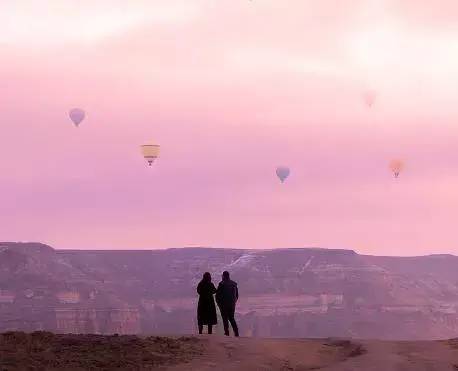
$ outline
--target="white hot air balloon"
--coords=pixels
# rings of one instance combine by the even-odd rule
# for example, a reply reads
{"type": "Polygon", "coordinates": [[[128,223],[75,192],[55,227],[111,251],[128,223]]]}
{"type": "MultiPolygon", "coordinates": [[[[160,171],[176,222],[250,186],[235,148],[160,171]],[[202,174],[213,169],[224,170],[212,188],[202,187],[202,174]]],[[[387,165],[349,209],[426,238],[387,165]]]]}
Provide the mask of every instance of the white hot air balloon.
{"type": "Polygon", "coordinates": [[[85,111],[79,108],[74,108],[69,111],[69,117],[77,128],[84,119],[86,115],[85,111]]]}
{"type": "Polygon", "coordinates": [[[278,177],[283,184],[290,174],[290,170],[289,168],[284,166],[279,166],[281,167],[277,167],[276,172],[277,177],[278,177]]]}
{"type": "Polygon", "coordinates": [[[159,158],[160,150],[160,146],[155,144],[148,144],[146,145],[142,145],[141,148],[141,152],[143,156],[147,161],[150,167],[153,163],[158,156],[159,158]]]}
{"type": "Polygon", "coordinates": [[[370,108],[374,105],[376,100],[377,96],[376,92],[372,90],[367,90],[369,91],[364,92],[363,97],[365,104],[370,108]]]}

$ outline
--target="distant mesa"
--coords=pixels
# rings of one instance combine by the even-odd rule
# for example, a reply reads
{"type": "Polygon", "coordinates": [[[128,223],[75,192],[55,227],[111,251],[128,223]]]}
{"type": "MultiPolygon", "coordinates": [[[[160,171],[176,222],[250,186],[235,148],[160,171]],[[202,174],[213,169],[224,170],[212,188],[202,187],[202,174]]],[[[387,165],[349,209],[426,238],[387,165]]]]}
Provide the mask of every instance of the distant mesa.
{"type": "Polygon", "coordinates": [[[121,251],[55,250],[45,244],[1,242],[0,247],[0,332],[10,330],[23,330],[29,332],[40,329],[63,333],[138,334],[191,333],[195,331],[196,292],[195,287],[205,271],[210,271],[216,284],[225,269],[229,269],[233,278],[238,282],[242,294],[237,313],[242,333],[255,337],[346,337],[396,339],[450,338],[458,334],[458,322],[453,320],[458,314],[458,257],[444,254],[412,257],[392,257],[361,255],[352,250],[315,248],[259,249],[182,248],[163,250],[127,250],[121,251]]]}
{"type": "Polygon", "coordinates": [[[35,252],[41,253],[45,252],[47,253],[51,253],[55,251],[51,246],[42,243],[34,242],[0,242],[0,252],[6,249],[13,249],[30,253],[35,252]]]}

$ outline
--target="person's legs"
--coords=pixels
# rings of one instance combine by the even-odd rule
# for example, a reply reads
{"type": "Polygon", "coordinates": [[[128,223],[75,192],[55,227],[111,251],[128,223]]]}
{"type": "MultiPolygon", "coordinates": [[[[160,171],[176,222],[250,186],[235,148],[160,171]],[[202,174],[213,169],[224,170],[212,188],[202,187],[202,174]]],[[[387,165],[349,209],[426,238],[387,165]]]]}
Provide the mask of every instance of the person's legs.
{"type": "Polygon", "coordinates": [[[235,337],[239,337],[238,327],[236,322],[235,319],[235,312],[233,311],[231,311],[228,319],[229,319],[230,322],[233,330],[234,334],[235,337]]]}
{"type": "Polygon", "coordinates": [[[212,334],[212,327],[213,327],[210,323],[208,326],[208,334],[212,334]]]}
{"type": "Polygon", "coordinates": [[[200,334],[204,333],[203,332],[203,325],[202,324],[198,324],[199,335],[200,334]]]}
{"type": "Polygon", "coordinates": [[[221,310],[221,315],[223,322],[224,332],[226,336],[229,336],[229,322],[227,312],[223,310],[222,312],[221,310]]]}

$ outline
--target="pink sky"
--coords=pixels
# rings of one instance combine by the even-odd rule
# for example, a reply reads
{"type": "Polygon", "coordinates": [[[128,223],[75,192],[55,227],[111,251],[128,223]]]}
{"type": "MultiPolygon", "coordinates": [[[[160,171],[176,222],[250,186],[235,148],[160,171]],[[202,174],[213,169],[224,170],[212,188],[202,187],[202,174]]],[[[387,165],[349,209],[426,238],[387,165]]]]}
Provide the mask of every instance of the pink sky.
{"type": "Polygon", "coordinates": [[[41,241],[58,248],[156,248],[194,246],[268,248],[317,246],[354,249],[359,252],[382,255],[405,255],[458,252],[456,225],[458,204],[458,3],[454,0],[154,0],[120,1],[110,0],[40,0],[3,0],[0,4],[0,240],[41,241]],[[161,145],[161,158],[149,169],[140,155],[139,145],[152,141],[161,145]],[[83,107],[88,116],[78,129],[71,125],[66,112],[72,107],[83,107]],[[407,167],[398,180],[394,180],[387,166],[392,158],[403,158],[407,167]],[[275,177],[275,166],[285,164],[291,167],[291,176],[282,186],[275,177]],[[377,101],[370,110],[364,105],[361,94],[369,88],[377,91],[377,101]]]}

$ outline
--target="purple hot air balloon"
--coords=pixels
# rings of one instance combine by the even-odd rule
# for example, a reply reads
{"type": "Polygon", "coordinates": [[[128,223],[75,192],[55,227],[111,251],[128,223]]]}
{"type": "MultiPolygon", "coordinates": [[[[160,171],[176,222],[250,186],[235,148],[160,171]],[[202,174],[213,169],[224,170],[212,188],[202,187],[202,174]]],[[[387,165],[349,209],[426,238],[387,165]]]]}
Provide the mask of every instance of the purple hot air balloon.
{"type": "Polygon", "coordinates": [[[277,177],[279,178],[282,183],[287,179],[290,173],[290,169],[287,167],[283,166],[279,166],[278,168],[277,166],[276,173],[277,177]]]}
{"type": "Polygon", "coordinates": [[[79,108],[74,108],[69,111],[69,117],[76,127],[78,127],[85,117],[85,111],[79,108]]]}

